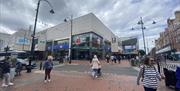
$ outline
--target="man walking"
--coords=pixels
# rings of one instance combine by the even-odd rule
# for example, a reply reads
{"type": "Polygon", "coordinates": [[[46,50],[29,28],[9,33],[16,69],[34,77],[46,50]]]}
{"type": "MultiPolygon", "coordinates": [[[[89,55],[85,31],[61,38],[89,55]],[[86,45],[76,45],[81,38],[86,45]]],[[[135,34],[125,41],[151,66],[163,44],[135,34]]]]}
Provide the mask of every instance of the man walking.
{"type": "Polygon", "coordinates": [[[9,59],[9,57],[6,58],[6,59],[2,61],[3,63],[2,70],[3,76],[3,80],[2,87],[5,87],[14,85],[14,84],[10,82],[10,65],[8,61],[9,59]]]}

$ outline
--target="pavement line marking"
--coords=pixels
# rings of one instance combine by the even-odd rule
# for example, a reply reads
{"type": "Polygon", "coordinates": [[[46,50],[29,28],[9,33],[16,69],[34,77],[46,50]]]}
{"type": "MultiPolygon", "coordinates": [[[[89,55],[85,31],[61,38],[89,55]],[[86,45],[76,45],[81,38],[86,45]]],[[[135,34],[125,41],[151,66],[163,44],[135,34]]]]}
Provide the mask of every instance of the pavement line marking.
{"type": "Polygon", "coordinates": [[[140,71],[140,68],[138,67],[132,67],[134,70],[139,71],[140,71]]]}
{"type": "Polygon", "coordinates": [[[64,66],[66,64],[60,64],[58,65],[53,66],[56,67],[54,68],[64,66]]]}

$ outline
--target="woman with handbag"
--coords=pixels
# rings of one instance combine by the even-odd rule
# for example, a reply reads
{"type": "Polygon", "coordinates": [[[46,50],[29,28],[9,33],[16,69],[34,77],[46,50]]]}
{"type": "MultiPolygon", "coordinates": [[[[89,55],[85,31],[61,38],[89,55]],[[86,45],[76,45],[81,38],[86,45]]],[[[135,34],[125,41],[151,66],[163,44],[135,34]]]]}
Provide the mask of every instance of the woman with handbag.
{"type": "Polygon", "coordinates": [[[144,91],[157,91],[158,85],[158,83],[161,79],[161,77],[159,73],[156,69],[154,65],[153,66],[154,59],[149,57],[145,57],[144,62],[144,66],[142,67],[141,68],[137,78],[137,85],[139,85],[140,79],[141,77],[142,79],[143,84],[144,88],[144,91]]]}

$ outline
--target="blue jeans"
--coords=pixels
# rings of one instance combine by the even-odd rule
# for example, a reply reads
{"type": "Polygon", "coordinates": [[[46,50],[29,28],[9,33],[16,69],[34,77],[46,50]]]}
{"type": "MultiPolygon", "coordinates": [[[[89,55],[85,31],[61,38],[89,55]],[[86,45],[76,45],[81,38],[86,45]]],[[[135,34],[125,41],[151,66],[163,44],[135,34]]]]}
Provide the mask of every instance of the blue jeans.
{"type": "Polygon", "coordinates": [[[94,71],[97,75],[98,72],[98,69],[93,69],[93,73],[94,71]]]}
{"type": "Polygon", "coordinates": [[[93,69],[93,74],[91,75],[96,76],[98,75],[98,69],[93,69]]]}
{"type": "Polygon", "coordinates": [[[144,91],[156,91],[157,89],[150,88],[144,87],[144,91]]]}

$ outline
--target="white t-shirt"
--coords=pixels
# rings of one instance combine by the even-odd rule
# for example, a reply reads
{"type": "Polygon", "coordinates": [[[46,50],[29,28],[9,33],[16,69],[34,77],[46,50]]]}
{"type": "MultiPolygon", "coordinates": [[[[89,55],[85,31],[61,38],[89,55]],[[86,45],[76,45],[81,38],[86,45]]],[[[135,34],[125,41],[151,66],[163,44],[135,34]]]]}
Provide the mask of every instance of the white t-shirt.
{"type": "Polygon", "coordinates": [[[100,64],[99,60],[97,58],[93,58],[92,63],[92,69],[98,69],[100,64]]]}

